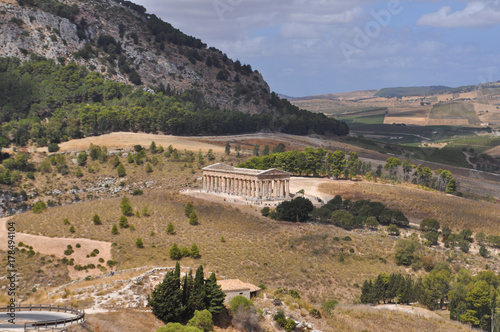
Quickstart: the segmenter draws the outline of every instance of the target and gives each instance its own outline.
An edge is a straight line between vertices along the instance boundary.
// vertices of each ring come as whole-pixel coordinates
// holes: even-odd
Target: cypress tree
[[[193,316],[194,312],[190,306],[190,299],[193,289],[193,285],[194,283],[192,271],[191,269],[188,274],[184,276],[183,282],[182,295],[182,301],[183,311],[182,315],[184,320],[187,320]]]
[[[182,291],[180,287],[180,279],[173,271],[169,271],[165,276],[164,280],[155,287],[148,299],[149,304],[153,310],[153,314],[164,322],[179,322],[181,319],[182,302],[181,304],[182,295]]]
[[[217,315],[222,311],[224,307],[224,303],[225,295],[222,291],[220,286],[217,283],[216,278],[213,272],[206,282],[206,306],[208,310],[213,315]]]
[[[180,264],[178,261],[175,266],[174,273],[175,276],[180,279]]]
[[[361,292],[362,290],[361,297],[361,302],[364,303],[372,303],[374,302],[372,296],[372,285],[371,281],[365,280],[362,287]]]
[[[196,310],[202,310],[206,309],[205,301],[206,295],[206,291],[204,277],[203,267],[201,264],[196,271],[193,288],[193,290],[189,299],[189,307],[193,312]]]

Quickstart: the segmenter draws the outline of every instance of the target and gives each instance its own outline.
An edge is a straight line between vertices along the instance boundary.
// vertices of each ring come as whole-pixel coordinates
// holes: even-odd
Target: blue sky
[[[368,0],[133,0],[182,31],[194,36],[226,53],[232,58],[251,65],[262,73],[273,91],[291,96],[302,96],[401,86],[444,85],[454,87],[500,80],[500,0],[457,0],[451,1],[429,0],[388,0],[384,1]]]

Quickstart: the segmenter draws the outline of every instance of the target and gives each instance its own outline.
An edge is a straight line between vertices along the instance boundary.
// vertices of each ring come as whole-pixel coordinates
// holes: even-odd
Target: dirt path
[[[75,264],[86,265],[91,263],[95,265],[99,264],[98,258],[103,258],[105,262],[112,259],[111,250],[111,243],[81,238],[55,238],[28,234],[16,232],[15,237],[16,244],[22,242],[27,245],[32,246],[34,251],[46,255],[53,255],[58,258],[74,258]],[[69,275],[71,279],[82,278],[88,275],[101,275],[100,269],[89,269],[88,272],[84,271],[76,271],[73,267],[68,266]],[[8,233],[6,224],[10,217],[0,218],[0,243],[7,243],[7,239]],[[64,255],[64,251],[67,249],[67,244],[73,247],[74,253],[69,256]],[[95,249],[99,249],[99,254],[95,257],[85,257]],[[77,243],[81,244],[81,248],[76,248]],[[101,263],[102,266],[106,263]]]

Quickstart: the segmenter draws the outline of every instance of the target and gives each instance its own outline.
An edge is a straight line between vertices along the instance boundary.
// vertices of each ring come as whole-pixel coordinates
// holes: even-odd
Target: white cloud
[[[500,1],[496,0],[491,1],[473,1],[467,4],[465,8],[461,11],[457,11],[453,12],[451,6],[445,6],[441,8],[436,12],[424,15],[417,21],[417,24],[423,26],[427,26],[451,28],[464,27],[483,27],[495,25],[500,23]]]

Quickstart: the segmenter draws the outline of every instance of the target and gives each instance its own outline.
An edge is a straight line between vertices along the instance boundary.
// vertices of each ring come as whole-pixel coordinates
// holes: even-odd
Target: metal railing
[[[33,330],[38,330],[41,328],[51,328],[64,327],[73,323],[81,323],[85,322],[85,314],[84,310],[74,308],[57,306],[45,305],[29,305],[25,306],[16,306],[15,309],[16,312],[27,311],[53,311],[69,313],[76,315],[70,318],[65,318],[43,321],[32,322],[28,322],[24,323],[24,331]],[[0,307],[0,312],[9,311],[13,309],[10,307]]]

